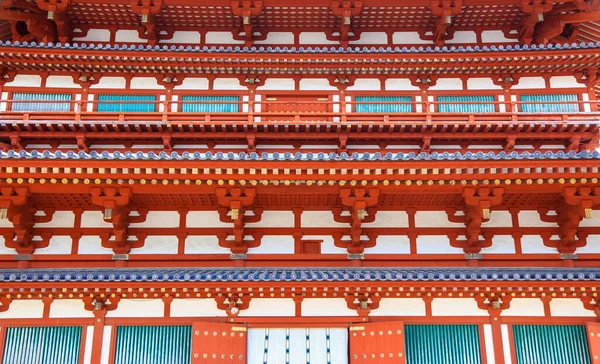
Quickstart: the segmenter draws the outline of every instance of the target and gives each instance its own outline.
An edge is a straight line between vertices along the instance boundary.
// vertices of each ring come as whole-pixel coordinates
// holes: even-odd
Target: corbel
[[[266,81],[266,76],[262,75],[247,75],[243,76],[239,76],[238,79],[241,86],[246,87],[247,87],[250,92],[254,93],[258,87],[260,87],[264,85]]]
[[[217,202],[221,206],[218,210],[221,221],[227,223],[233,223],[233,228],[231,232],[223,232],[218,234],[219,246],[230,249],[232,253],[231,259],[246,259],[248,248],[259,247],[262,237],[262,233],[256,233],[252,234],[252,239],[247,238],[245,230],[245,224],[259,222],[262,217],[263,210],[259,208],[251,208],[255,201],[257,191],[253,188],[217,188],[216,192]],[[251,211],[254,215],[245,215]]]
[[[242,28],[234,29],[232,32],[234,40],[244,40],[245,46],[250,47],[258,40],[266,40],[268,32],[259,29],[255,29],[253,25],[253,17],[259,16],[263,7],[263,0],[231,0],[230,7],[233,15],[242,18]],[[257,36],[256,33],[260,33]]]
[[[84,92],[84,95],[82,95],[82,102],[85,103],[88,99],[83,100],[84,97],[87,98],[87,93],[92,85],[98,84],[101,78],[101,74],[97,73],[80,72],[72,76],[73,82],[81,87]]]
[[[536,44],[546,44],[550,42],[560,44],[574,42],[577,38],[580,23],[595,22],[600,20],[600,3],[596,0],[590,2],[583,0],[576,0],[571,3],[563,3],[555,5],[540,24],[536,24],[533,37]]]
[[[577,152],[581,149],[582,142],[582,138],[581,135],[574,135],[569,138],[569,139],[565,144],[565,150],[568,152],[574,151]]]
[[[36,216],[37,209],[29,198],[28,191],[26,187],[2,187],[0,190],[0,219],[8,219],[13,225],[13,234],[8,234],[5,238],[5,242],[6,246],[16,249],[17,254],[22,255],[32,255],[36,248],[40,248],[48,246],[52,234],[42,234],[42,241],[34,240],[33,229],[36,223],[46,223],[51,221],[55,211],[53,208],[43,208],[44,216]]]
[[[83,132],[78,132],[76,135],[76,140],[78,148],[80,151],[89,152],[90,150],[90,141],[88,140]]]
[[[600,319],[600,301],[597,297],[589,296],[584,296],[579,298],[582,301],[584,309],[594,312],[595,316]]]
[[[71,41],[74,36],[74,28],[70,17],[68,13],[68,9],[70,4],[70,0],[37,0],[37,6],[42,10],[47,11],[47,19],[55,23],[58,41],[65,43]],[[83,32],[77,32],[76,36],[84,36]],[[84,33],[88,33],[85,29]]]
[[[163,0],[131,0],[130,5],[132,12],[133,12],[141,17],[141,25],[138,29],[138,34],[141,39],[146,39],[150,45],[156,45],[160,39],[168,39],[172,37],[173,31],[168,29],[166,35],[161,34],[161,30],[157,22],[156,15],[161,12],[163,4]]]
[[[11,297],[6,297],[6,295],[2,295],[1,297],[0,295],[0,313],[8,311],[13,300]]]
[[[492,78],[494,85],[502,87],[502,89],[506,91],[510,90],[513,86],[516,86],[519,82],[520,76],[512,74],[502,74],[502,75]],[[507,101],[511,101],[509,100],[504,100]]]
[[[454,31],[450,29],[452,22],[452,17],[457,15],[461,12],[463,5],[463,0],[430,0],[430,5],[431,13],[437,17],[432,35],[427,35],[425,30],[419,31],[420,38],[423,40],[432,40],[436,46],[443,46],[447,40],[453,39]]]
[[[23,41],[54,42],[58,40],[56,24],[48,19],[48,14],[44,14],[43,10],[39,8],[35,2],[33,3],[11,0],[4,0],[0,5],[0,18],[7,21],[10,25],[13,41]],[[23,24],[26,26],[27,32],[24,33]]]
[[[508,153],[509,153],[513,151],[516,143],[517,137],[517,133],[513,132],[509,132],[506,137],[505,141],[503,143],[503,150]]]
[[[85,311],[113,311],[117,309],[121,299],[121,297],[115,294],[108,296],[104,294],[91,294],[82,298]]]
[[[427,134],[422,136],[420,143],[420,152],[422,152],[429,153],[430,151],[432,137],[431,133],[429,133]]]
[[[163,144],[163,150],[170,153],[173,149],[173,142],[172,137],[170,133],[163,133],[161,137]]]
[[[577,81],[578,82],[585,85],[588,89],[588,93],[592,94],[595,92],[594,88],[596,84],[600,81],[600,78],[598,78],[598,68],[594,67],[579,72],[575,72],[574,75]]]
[[[520,22],[518,33],[515,37],[510,34],[512,39],[518,38],[521,43],[529,45],[533,44],[537,24],[544,21],[545,15],[543,14],[550,12],[553,7],[553,2],[550,0],[521,0],[520,6],[522,11],[528,15],[523,17]]]
[[[537,209],[541,220],[544,222],[557,224],[559,229],[558,240],[551,239],[551,233],[542,233],[541,236],[545,246],[556,248],[563,258],[570,260],[576,258],[575,249],[586,246],[588,234],[578,230],[582,219],[592,219],[592,208],[600,203],[600,187],[567,187],[562,191],[562,195],[554,215],[549,215],[549,209],[545,208]]]
[[[217,308],[226,312],[227,315],[230,320],[234,319],[239,315],[240,311],[247,310],[250,304],[251,298],[249,295],[241,293],[230,293],[226,295],[221,294],[215,295],[215,300],[217,304]]]
[[[137,235],[138,240],[133,241],[129,239],[129,233],[128,228],[131,223],[141,223],[145,221],[149,210],[142,208],[134,208],[130,205],[131,201],[131,192],[130,188],[92,188],[90,192],[92,203],[103,208],[103,217],[106,222],[112,223],[113,227],[112,233],[103,235],[103,246],[113,249],[114,254],[113,259],[123,260],[127,260],[131,249],[141,247],[144,243],[145,235]],[[130,216],[133,210],[137,210],[139,216]]]
[[[466,225],[465,240],[459,240],[455,234],[448,234],[452,247],[462,248],[468,260],[477,259],[481,259],[480,252],[482,248],[491,246],[493,235],[488,232],[482,234],[482,224],[490,220],[491,214],[491,207],[498,205],[502,202],[504,192],[504,188],[495,188],[479,187],[481,188],[468,187],[463,190],[464,207],[463,208],[463,215],[457,215],[457,211],[454,207],[446,209],[446,213],[450,222],[457,223],[462,223]],[[483,239],[480,238],[483,234]]]
[[[16,151],[20,151],[25,149],[25,144],[18,133],[14,132],[9,134],[11,149]]]
[[[255,152],[256,150],[256,135],[254,131],[247,131],[246,133],[247,149],[248,153]]]
[[[367,321],[369,315],[372,310],[378,309],[380,304],[381,298],[378,294],[371,295],[367,293],[357,293],[353,295],[346,295],[345,298],[348,309],[357,311],[359,317],[361,317],[363,321]]]
[[[417,87],[423,91],[427,91],[431,86],[435,86],[439,77],[436,75],[414,75],[409,77],[410,83],[411,81],[412,86]],[[424,103],[428,100],[423,100]]]
[[[330,7],[334,16],[341,18],[339,29],[337,29],[337,36],[335,30],[333,29],[326,31],[326,36],[329,41],[339,41],[341,46],[345,48],[349,46],[349,41],[355,41],[360,39],[360,32],[352,26],[352,17],[360,15],[363,8],[363,1],[359,0],[332,0]]]
[[[509,309],[512,296],[504,296],[493,293],[487,295],[483,293],[474,297],[476,302],[479,309],[487,311],[494,321],[498,321],[498,317],[501,315],[502,311]]]
[[[9,70],[4,67],[0,67],[0,86],[2,86],[6,83],[13,82],[17,74],[15,70]]]
[[[348,87],[352,87],[355,83],[356,80],[356,76],[352,75],[338,75],[336,76],[330,76],[327,78],[329,82],[329,83],[332,87],[336,87],[339,91],[345,91]]]
[[[185,78],[185,77],[181,75],[169,74],[165,74],[161,75],[155,76],[158,84],[164,87],[168,91],[172,92],[172,91],[176,86],[180,86],[183,82]]]

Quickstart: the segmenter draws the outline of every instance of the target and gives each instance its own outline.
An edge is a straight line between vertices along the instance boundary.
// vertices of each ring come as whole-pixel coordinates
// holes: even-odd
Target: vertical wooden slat
[[[435,364],[439,363],[452,364],[478,364],[482,362],[481,357],[481,349],[478,325],[406,325],[406,362],[409,364]]]
[[[581,325],[513,325],[512,329],[514,337],[514,341],[517,364],[586,364],[590,363],[590,352],[588,345],[585,326]]]
[[[54,327],[11,327],[6,329],[6,338],[2,363],[7,364],[50,363],[75,364],[79,363],[82,329],[80,326],[58,326]]]
[[[116,333],[115,364],[143,363],[148,364],[158,364],[168,362],[174,364],[186,364],[190,363],[191,326],[119,326]]]

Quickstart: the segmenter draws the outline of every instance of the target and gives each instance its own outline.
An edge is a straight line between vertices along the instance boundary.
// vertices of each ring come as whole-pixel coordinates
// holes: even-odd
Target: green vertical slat
[[[480,364],[481,360],[479,330],[477,325],[405,325],[405,338],[406,356],[407,364]]]
[[[13,102],[11,106],[11,111],[26,112],[34,112],[38,111],[43,112],[65,112],[70,111],[71,107],[70,103],[72,95],[68,94],[29,93],[13,93],[12,98]],[[26,100],[32,101],[35,100],[40,100],[37,102],[17,102],[20,101],[24,101]]]
[[[412,96],[354,96],[354,101],[360,103],[355,105],[355,111],[358,113],[406,113],[412,111]],[[373,105],[368,103],[373,102]]]
[[[59,326],[55,327],[7,327],[5,344],[2,364],[38,364],[46,363],[77,364],[79,360],[82,327],[78,326],[70,326],[68,327]]]
[[[98,97],[98,105],[97,110],[101,112],[152,112],[156,111],[156,104],[153,102],[157,100],[155,95],[118,95],[100,94]]]
[[[482,113],[493,112],[495,111],[494,96],[488,95],[482,96],[437,96],[438,106],[438,112],[461,113]]]
[[[204,112],[208,113],[217,112],[239,112],[239,96],[211,96],[189,95],[181,97],[182,103],[182,112]],[[216,103],[209,103],[211,102],[218,102]],[[224,103],[226,102],[233,102],[231,103]]]
[[[513,335],[517,364],[590,364],[590,357],[585,326],[581,325],[513,325]]]
[[[578,94],[537,94],[535,95],[520,95],[520,101],[525,102],[534,102],[530,104],[521,104],[521,112],[578,112],[580,109],[578,104],[566,103],[570,101],[578,101]],[[543,103],[545,102],[561,102],[559,103]]]
[[[191,326],[118,326],[117,331],[115,357],[115,364],[133,364],[137,363],[150,364],[160,364],[164,363],[177,364],[186,364],[190,363],[191,351]]]

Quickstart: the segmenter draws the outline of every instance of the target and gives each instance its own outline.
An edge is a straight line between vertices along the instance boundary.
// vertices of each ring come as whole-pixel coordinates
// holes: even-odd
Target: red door
[[[600,364],[600,323],[588,323],[587,328],[588,340],[591,357],[591,364]]]
[[[350,364],[405,364],[404,328],[403,322],[378,322],[353,325],[350,328]]]
[[[302,121],[309,121],[326,120],[330,119],[330,115],[322,115],[332,110],[327,96],[303,95],[273,95],[265,97],[265,112],[272,115],[267,115],[265,119],[270,121],[281,120],[295,120],[296,118]]]
[[[247,350],[247,334],[245,325],[208,322],[198,322],[193,324],[192,347],[192,364],[246,364]]]

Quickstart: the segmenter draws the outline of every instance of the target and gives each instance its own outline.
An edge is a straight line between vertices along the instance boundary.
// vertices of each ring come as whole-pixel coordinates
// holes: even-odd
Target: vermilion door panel
[[[329,117],[320,114],[331,111],[327,96],[283,95],[274,95],[265,97],[266,104],[264,108],[265,112],[274,114],[266,117],[267,120],[294,120],[298,113],[300,120],[325,120]]]
[[[208,322],[198,322],[193,324],[192,341],[192,364],[245,364],[247,357],[247,331],[245,325]]]
[[[589,348],[591,356],[591,364],[600,364],[600,323],[587,323],[587,329]]]
[[[374,323],[357,324],[350,327],[350,364],[405,364],[404,333],[404,326],[403,322],[378,322]]]

